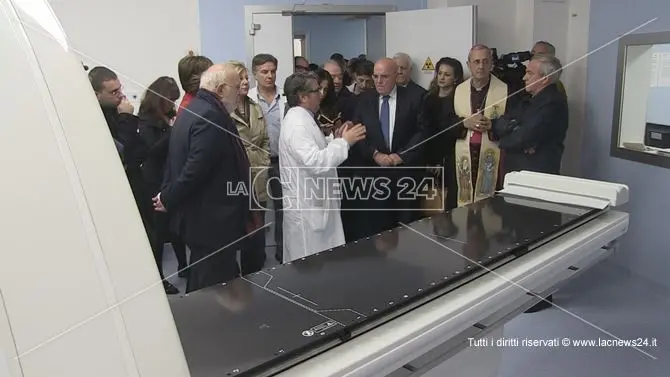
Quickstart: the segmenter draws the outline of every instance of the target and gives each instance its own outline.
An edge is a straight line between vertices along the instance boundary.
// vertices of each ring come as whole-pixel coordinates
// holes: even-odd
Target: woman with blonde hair
[[[252,183],[249,188],[252,206],[261,209],[265,208],[269,198],[267,190],[267,179],[270,162],[270,143],[267,128],[262,109],[248,94],[249,90],[249,75],[248,70],[242,62],[232,61],[230,63],[235,67],[240,76],[241,81],[237,108],[230,114],[237,127],[238,133],[243,142],[252,171]],[[249,238],[241,253],[241,268],[243,276],[258,271],[263,268],[266,259],[265,246],[265,232],[258,232]]]

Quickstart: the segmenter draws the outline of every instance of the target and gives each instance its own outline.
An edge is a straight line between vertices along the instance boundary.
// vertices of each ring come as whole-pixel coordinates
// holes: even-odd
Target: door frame
[[[304,54],[300,54],[307,59],[309,61],[310,61],[309,40],[309,33],[302,30],[297,30],[293,29],[293,35],[294,41],[296,36],[300,36],[303,37],[303,46]],[[294,57],[296,53],[294,48],[294,50]]]
[[[396,5],[292,5],[249,5],[245,7],[245,38],[246,64],[251,71],[251,63],[254,53],[254,46],[252,29],[253,14],[281,14],[286,16],[305,15],[386,15],[386,13],[398,11]]]

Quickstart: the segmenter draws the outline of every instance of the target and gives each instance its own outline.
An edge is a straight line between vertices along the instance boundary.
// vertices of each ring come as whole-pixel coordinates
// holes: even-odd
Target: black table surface
[[[300,360],[311,351],[336,345],[349,339],[353,331],[365,325],[391,315],[433,293],[451,286],[478,272],[527,252],[529,246],[547,239],[593,214],[597,210],[517,198],[511,199],[498,195],[474,204],[393,229],[379,235],[255,273],[224,284],[200,290],[184,296],[172,296],[169,300],[192,377],[233,376],[268,374],[277,366]]]

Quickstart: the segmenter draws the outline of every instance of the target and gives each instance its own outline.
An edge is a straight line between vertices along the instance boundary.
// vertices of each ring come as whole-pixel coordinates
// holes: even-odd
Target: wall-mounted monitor
[[[617,157],[654,165],[670,168],[670,32],[626,35],[619,42],[618,66],[616,81],[615,101],[611,145],[611,155]]]

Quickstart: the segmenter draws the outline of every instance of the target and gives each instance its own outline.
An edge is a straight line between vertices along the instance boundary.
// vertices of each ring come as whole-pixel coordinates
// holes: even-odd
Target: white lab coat
[[[344,244],[345,240],[340,214],[340,200],[337,190],[313,190],[314,187],[325,188],[327,181],[330,186],[337,185],[337,167],[348,157],[349,145],[345,140],[340,138],[325,137],[315,121],[314,116],[309,110],[298,106],[288,110],[282,124],[279,141],[279,162],[283,193],[283,259],[285,263]]]

